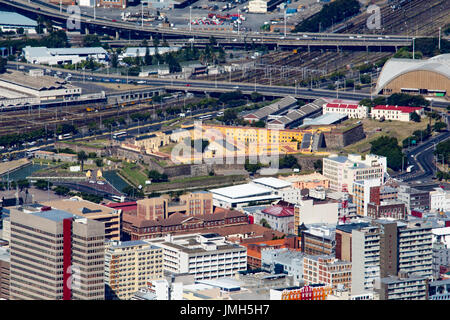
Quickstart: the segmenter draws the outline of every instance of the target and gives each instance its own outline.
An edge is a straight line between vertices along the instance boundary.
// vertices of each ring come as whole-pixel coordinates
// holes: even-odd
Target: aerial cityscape
[[[0,300],[117,300],[186,301],[176,312],[181,316],[274,315],[269,302],[285,300],[450,300],[450,0],[0,0]],[[228,302],[220,308],[202,306],[199,301]],[[254,301],[238,307],[230,302]]]

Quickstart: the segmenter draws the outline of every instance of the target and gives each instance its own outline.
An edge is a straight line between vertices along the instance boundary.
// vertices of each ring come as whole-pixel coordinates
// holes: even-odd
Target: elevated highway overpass
[[[119,42],[121,37],[142,39],[157,34],[163,35],[168,39],[196,39],[193,41],[206,40],[213,36],[223,45],[231,47],[241,46],[252,43],[263,44],[271,47],[276,46],[283,48],[309,47],[332,48],[342,48],[357,50],[367,50],[374,47],[391,51],[403,46],[408,46],[412,44],[412,38],[407,36],[392,35],[348,34],[324,33],[290,33],[283,36],[276,34],[253,32],[247,32],[212,30],[183,29],[163,27],[143,26],[132,23],[110,20],[99,17],[80,15],[79,20],[79,27],[78,31],[86,33],[101,33],[114,35]],[[13,8],[17,12],[32,16],[40,15],[50,19],[64,28],[67,28],[67,21],[74,21],[73,13],[69,13],[64,10],[60,10],[39,0],[0,0],[0,4]]]

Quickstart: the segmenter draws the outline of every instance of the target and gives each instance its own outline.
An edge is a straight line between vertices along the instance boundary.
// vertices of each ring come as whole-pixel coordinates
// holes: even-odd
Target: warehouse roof
[[[71,88],[72,89],[76,87],[66,83],[63,79],[56,78],[48,76],[41,76],[37,77],[18,71],[10,70],[0,75],[0,80],[23,87],[31,88],[32,89],[41,91],[46,90],[67,89]]]
[[[269,177],[264,177],[262,178],[254,179],[253,182],[265,186],[276,189],[279,189],[289,187],[291,186],[291,183],[285,181],[277,178]]]
[[[214,196],[219,195],[227,198],[236,199],[250,197],[269,195],[271,194],[272,190],[268,188],[252,183],[243,184],[227,187],[220,188],[209,190]]]

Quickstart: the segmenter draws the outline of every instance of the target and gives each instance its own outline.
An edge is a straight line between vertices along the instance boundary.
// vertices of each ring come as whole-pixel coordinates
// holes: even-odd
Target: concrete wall
[[[363,125],[362,124],[345,131],[337,130],[333,130],[329,132],[324,132],[324,136],[325,144],[328,149],[339,149],[359,141],[365,138],[366,136],[363,129]]]

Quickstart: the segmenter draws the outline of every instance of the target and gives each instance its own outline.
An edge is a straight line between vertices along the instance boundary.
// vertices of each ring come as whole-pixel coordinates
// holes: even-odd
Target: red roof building
[[[424,116],[424,109],[421,107],[397,106],[387,105],[378,105],[373,107],[371,112],[372,118],[377,119],[394,120],[407,122],[411,120],[411,114],[415,112],[420,116]]]
[[[360,119],[367,118],[369,114],[369,110],[368,107],[356,104],[342,103],[328,103],[324,105],[323,110],[323,114],[332,113],[336,113],[346,115],[350,118],[358,118]]]

